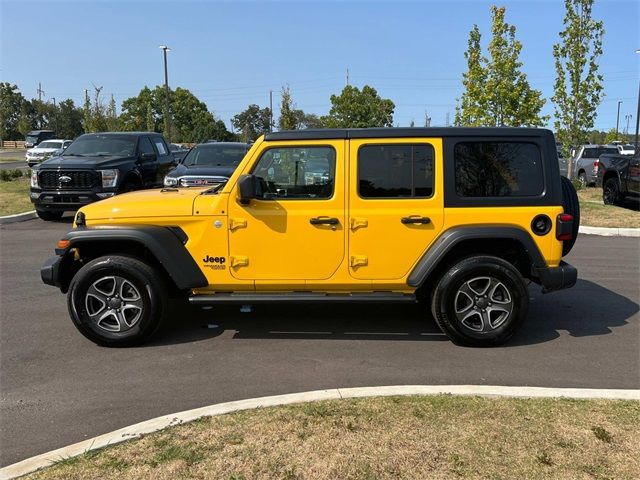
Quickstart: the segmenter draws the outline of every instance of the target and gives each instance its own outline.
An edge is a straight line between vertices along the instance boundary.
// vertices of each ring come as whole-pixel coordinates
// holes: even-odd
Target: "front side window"
[[[523,142],[493,142],[472,141],[456,143],[454,150],[455,180],[455,188],[458,196],[469,197],[537,196],[542,194],[544,189],[543,171],[540,150],[536,144]]]
[[[333,194],[335,175],[336,154],[334,149],[330,147],[284,147],[267,149],[261,156],[253,172],[261,181],[264,193],[263,198],[292,199],[323,199],[330,198]]]
[[[432,146],[427,144],[403,145],[395,144],[391,145],[366,145],[361,147],[358,152],[358,185],[360,198],[426,198],[432,196],[434,183],[434,150]]]

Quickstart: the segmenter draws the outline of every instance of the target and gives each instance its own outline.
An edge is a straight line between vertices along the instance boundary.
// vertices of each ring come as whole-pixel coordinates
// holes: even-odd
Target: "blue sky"
[[[507,21],[517,27],[517,37],[523,44],[521,59],[532,86],[541,90],[547,99],[551,96],[555,74],[551,50],[561,28],[564,11],[563,1],[413,1],[289,2],[247,1],[226,2],[206,1],[113,1],[37,2],[0,0],[0,80],[17,84],[25,97],[34,98],[40,81],[47,100],[71,98],[80,105],[85,87],[102,86],[104,95],[113,94],[119,106],[123,99],[137,94],[143,86],[163,83],[163,68],[160,44],[169,44],[169,86],[187,88],[208,104],[210,110],[229,125],[229,119],[252,103],[268,106],[269,90],[274,90],[274,108],[279,103],[281,86],[288,84],[298,108],[325,115],[330,107],[329,97],[344,87],[348,67],[351,85],[369,84],[396,103],[394,122],[404,127],[413,121],[422,126],[426,109],[434,125],[444,125],[448,112],[453,122],[456,100],[462,93],[461,77],[466,66],[463,54],[467,45],[468,33],[474,23],[479,24],[485,47],[490,35],[490,4],[505,5]],[[617,103],[621,99],[620,131],[626,126],[625,115],[634,115],[628,130],[634,131],[639,75],[639,1],[595,0],[594,17],[605,21],[604,54],[600,61],[607,96],[598,110],[597,129],[615,128]],[[543,113],[553,114],[553,106],[548,100]]]

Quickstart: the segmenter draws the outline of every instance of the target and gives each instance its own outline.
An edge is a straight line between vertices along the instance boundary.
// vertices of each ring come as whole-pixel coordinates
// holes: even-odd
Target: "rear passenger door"
[[[156,152],[150,140],[146,135],[139,138],[138,147],[138,158],[137,163],[143,182],[143,186],[148,187],[157,185],[157,165],[158,165]],[[143,158],[143,154],[152,154],[156,156],[155,160],[147,158]]]
[[[372,280],[398,280],[408,275],[416,263],[442,230],[443,222],[442,162],[442,139],[367,139],[350,141],[348,244],[349,252],[349,272],[354,278]]]

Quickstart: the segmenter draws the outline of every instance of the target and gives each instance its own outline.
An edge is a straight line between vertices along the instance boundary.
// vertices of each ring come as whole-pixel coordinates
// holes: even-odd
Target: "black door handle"
[[[404,224],[429,224],[431,221],[429,217],[414,216],[410,216],[408,217],[402,217],[401,219],[401,223]]]
[[[334,217],[314,217],[310,219],[310,224],[315,225],[338,225],[339,223],[339,219]]]

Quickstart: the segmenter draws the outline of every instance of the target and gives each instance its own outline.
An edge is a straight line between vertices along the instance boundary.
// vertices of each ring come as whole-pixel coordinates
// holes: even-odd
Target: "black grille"
[[[40,171],[39,178],[40,187],[44,189],[86,189],[91,188],[97,185],[97,176],[94,172],[88,171]],[[71,178],[68,181],[66,177]]]

